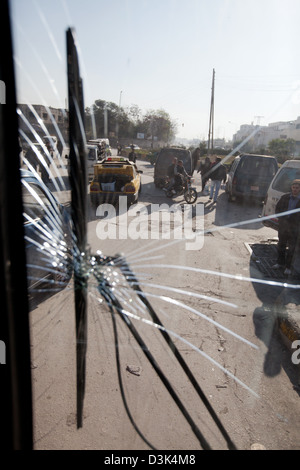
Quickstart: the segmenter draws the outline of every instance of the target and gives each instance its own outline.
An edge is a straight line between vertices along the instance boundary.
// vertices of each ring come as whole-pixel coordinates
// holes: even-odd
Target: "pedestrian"
[[[284,274],[289,276],[292,272],[292,264],[293,258],[299,238],[300,211],[278,217],[278,238],[277,253],[278,251],[277,263],[272,267],[276,269],[284,268]],[[275,211],[278,214],[295,209],[300,209],[300,179],[295,179],[291,185],[291,191],[283,195],[276,204]]]
[[[200,158],[201,154],[200,148],[199,147],[195,149],[192,154],[192,175],[197,167],[198,162]]]
[[[204,161],[202,161],[198,170],[198,174],[200,171],[201,176],[202,192],[203,194],[205,187],[205,186],[210,177],[210,174],[208,173],[211,167],[211,161],[209,157],[207,156]]]
[[[134,147],[133,144],[131,147],[131,151],[128,156],[129,160],[133,162],[134,163],[136,163],[136,159],[137,157],[135,152],[134,151]]]
[[[117,150],[117,155],[120,156],[122,155],[122,145],[118,143]]]
[[[220,162],[222,161],[220,157],[216,157],[215,161],[212,165],[209,174],[211,181],[210,195],[209,199],[216,203],[221,185],[222,181],[225,183],[226,182],[227,174],[225,166]]]

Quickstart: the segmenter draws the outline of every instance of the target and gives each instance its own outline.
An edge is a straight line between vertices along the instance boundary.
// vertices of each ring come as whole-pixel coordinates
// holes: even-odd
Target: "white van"
[[[89,182],[94,176],[94,166],[97,162],[99,157],[98,156],[98,146],[96,145],[88,144],[87,147],[87,171]]]
[[[86,165],[88,180],[90,181],[93,179],[94,175],[94,166],[99,160],[98,145],[88,144],[86,148],[87,148],[87,165]],[[66,156],[67,162],[67,166],[69,172],[70,170],[70,161],[69,156]]]
[[[102,156],[104,157],[111,156],[112,154],[112,152],[109,140],[108,138],[97,138],[99,139],[94,139],[88,140],[87,144],[90,145],[96,145],[101,146],[102,150]]]
[[[275,213],[275,208],[278,201],[283,194],[290,192],[291,188],[291,184],[294,179],[300,179],[300,159],[298,160],[289,160],[285,162],[277,172],[270,184],[264,203],[262,213],[262,217],[274,215]],[[267,220],[261,222],[266,226],[278,230],[278,218],[275,216]]]

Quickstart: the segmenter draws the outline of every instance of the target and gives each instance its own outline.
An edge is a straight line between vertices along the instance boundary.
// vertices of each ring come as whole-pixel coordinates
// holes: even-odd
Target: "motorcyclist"
[[[183,186],[183,188],[186,184],[186,180],[191,177],[190,176],[186,171],[183,165],[183,161],[181,160],[179,160],[174,173],[175,173],[175,188],[181,186],[179,187]]]
[[[166,189],[164,190],[172,190],[174,186],[175,182],[175,177],[177,165],[177,159],[178,158],[174,157],[172,162],[168,167],[167,171],[167,175],[169,179],[169,183]]]

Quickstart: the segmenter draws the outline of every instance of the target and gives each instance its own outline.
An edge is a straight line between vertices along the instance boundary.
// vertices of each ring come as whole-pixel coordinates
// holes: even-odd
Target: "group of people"
[[[273,265],[273,269],[283,269],[285,275],[291,275],[293,264],[296,254],[300,252],[300,179],[295,179],[291,185],[291,191],[283,195],[276,204],[275,212],[279,215],[278,220],[278,240],[277,251],[278,255],[276,264]],[[206,157],[204,161],[197,171],[201,173],[202,183],[202,193],[209,179],[211,180],[209,199],[213,199],[213,202],[216,203],[222,181],[226,182],[227,175],[225,166],[221,162],[221,158],[217,157],[215,162],[211,163],[210,158]],[[299,209],[299,211],[292,211],[295,209]],[[279,214],[286,213],[282,215]]]
[[[227,174],[226,167],[222,164],[222,160],[220,157],[216,157],[214,162],[211,162],[210,157],[206,157],[203,163],[201,163],[199,168],[197,172],[201,174],[202,192],[204,192],[207,181],[211,180],[209,196],[209,199],[216,203],[218,197],[222,182],[225,183],[227,178]]]
[[[291,191],[283,195],[279,200],[276,206],[276,214],[279,214],[278,221],[278,244],[277,248],[278,256],[277,263],[272,267],[275,269],[284,269],[284,274],[288,275],[292,274],[292,267],[296,254],[300,252],[300,179],[295,179],[291,185]],[[201,174],[202,190],[203,194],[207,183],[210,179],[209,199],[216,203],[218,197],[222,182],[225,183],[227,178],[227,171],[220,157],[216,157],[213,163],[209,156],[201,163],[197,172]],[[176,184],[183,184],[181,179],[189,176],[183,166],[183,162],[174,158],[172,163],[168,169],[169,184],[168,189],[172,189],[175,193]],[[299,209],[299,211],[292,211],[295,209]],[[285,213],[282,217],[280,213]]]
[[[202,186],[202,192],[204,192],[205,186],[209,179],[211,180],[209,199],[216,203],[220,189],[222,181],[225,183],[227,178],[227,174],[225,166],[221,162],[221,157],[216,157],[215,161],[211,162],[210,158],[206,157],[204,162],[200,166],[198,170],[201,174]],[[182,160],[178,160],[175,156],[171,164],[168,166],[167,174],[169,181],[168,185],[166,189],[171,190],[175,193],[176,186],[184,186],[186,178],[190,177],[189,176],[184,167]]]

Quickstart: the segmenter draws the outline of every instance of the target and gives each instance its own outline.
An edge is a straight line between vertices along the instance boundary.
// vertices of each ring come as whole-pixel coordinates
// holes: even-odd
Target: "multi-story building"
[[[261,126],[252,124],[250,125],[241,125],[240,128],[233,137],[232,143],[233,147],[237,143],[241,142],[248,138],[252,134],[253,134],[248,142],[248,146],[254,151],[267,147],[270,141],[276,139],[293,139],[296,143],[296,148],[294,156],[300,156],[300,115],[295,121],[279,122],[270,123],[268,126]]]
[[[47,107],[43,105],[35,105],[29,106],[26,104],[18,104],[19,109],[25,118],[25,120],[19,117],[19,127],[27,134],[31,134],[33,130],[40,135],[45,135],[45,131],[41,124],[45,126],[49,135],[58,135],[58,130],[66,140],[68,133],[68,114],[66,110],[51,107]],[[28,121],[29,125],[25,122]]]

